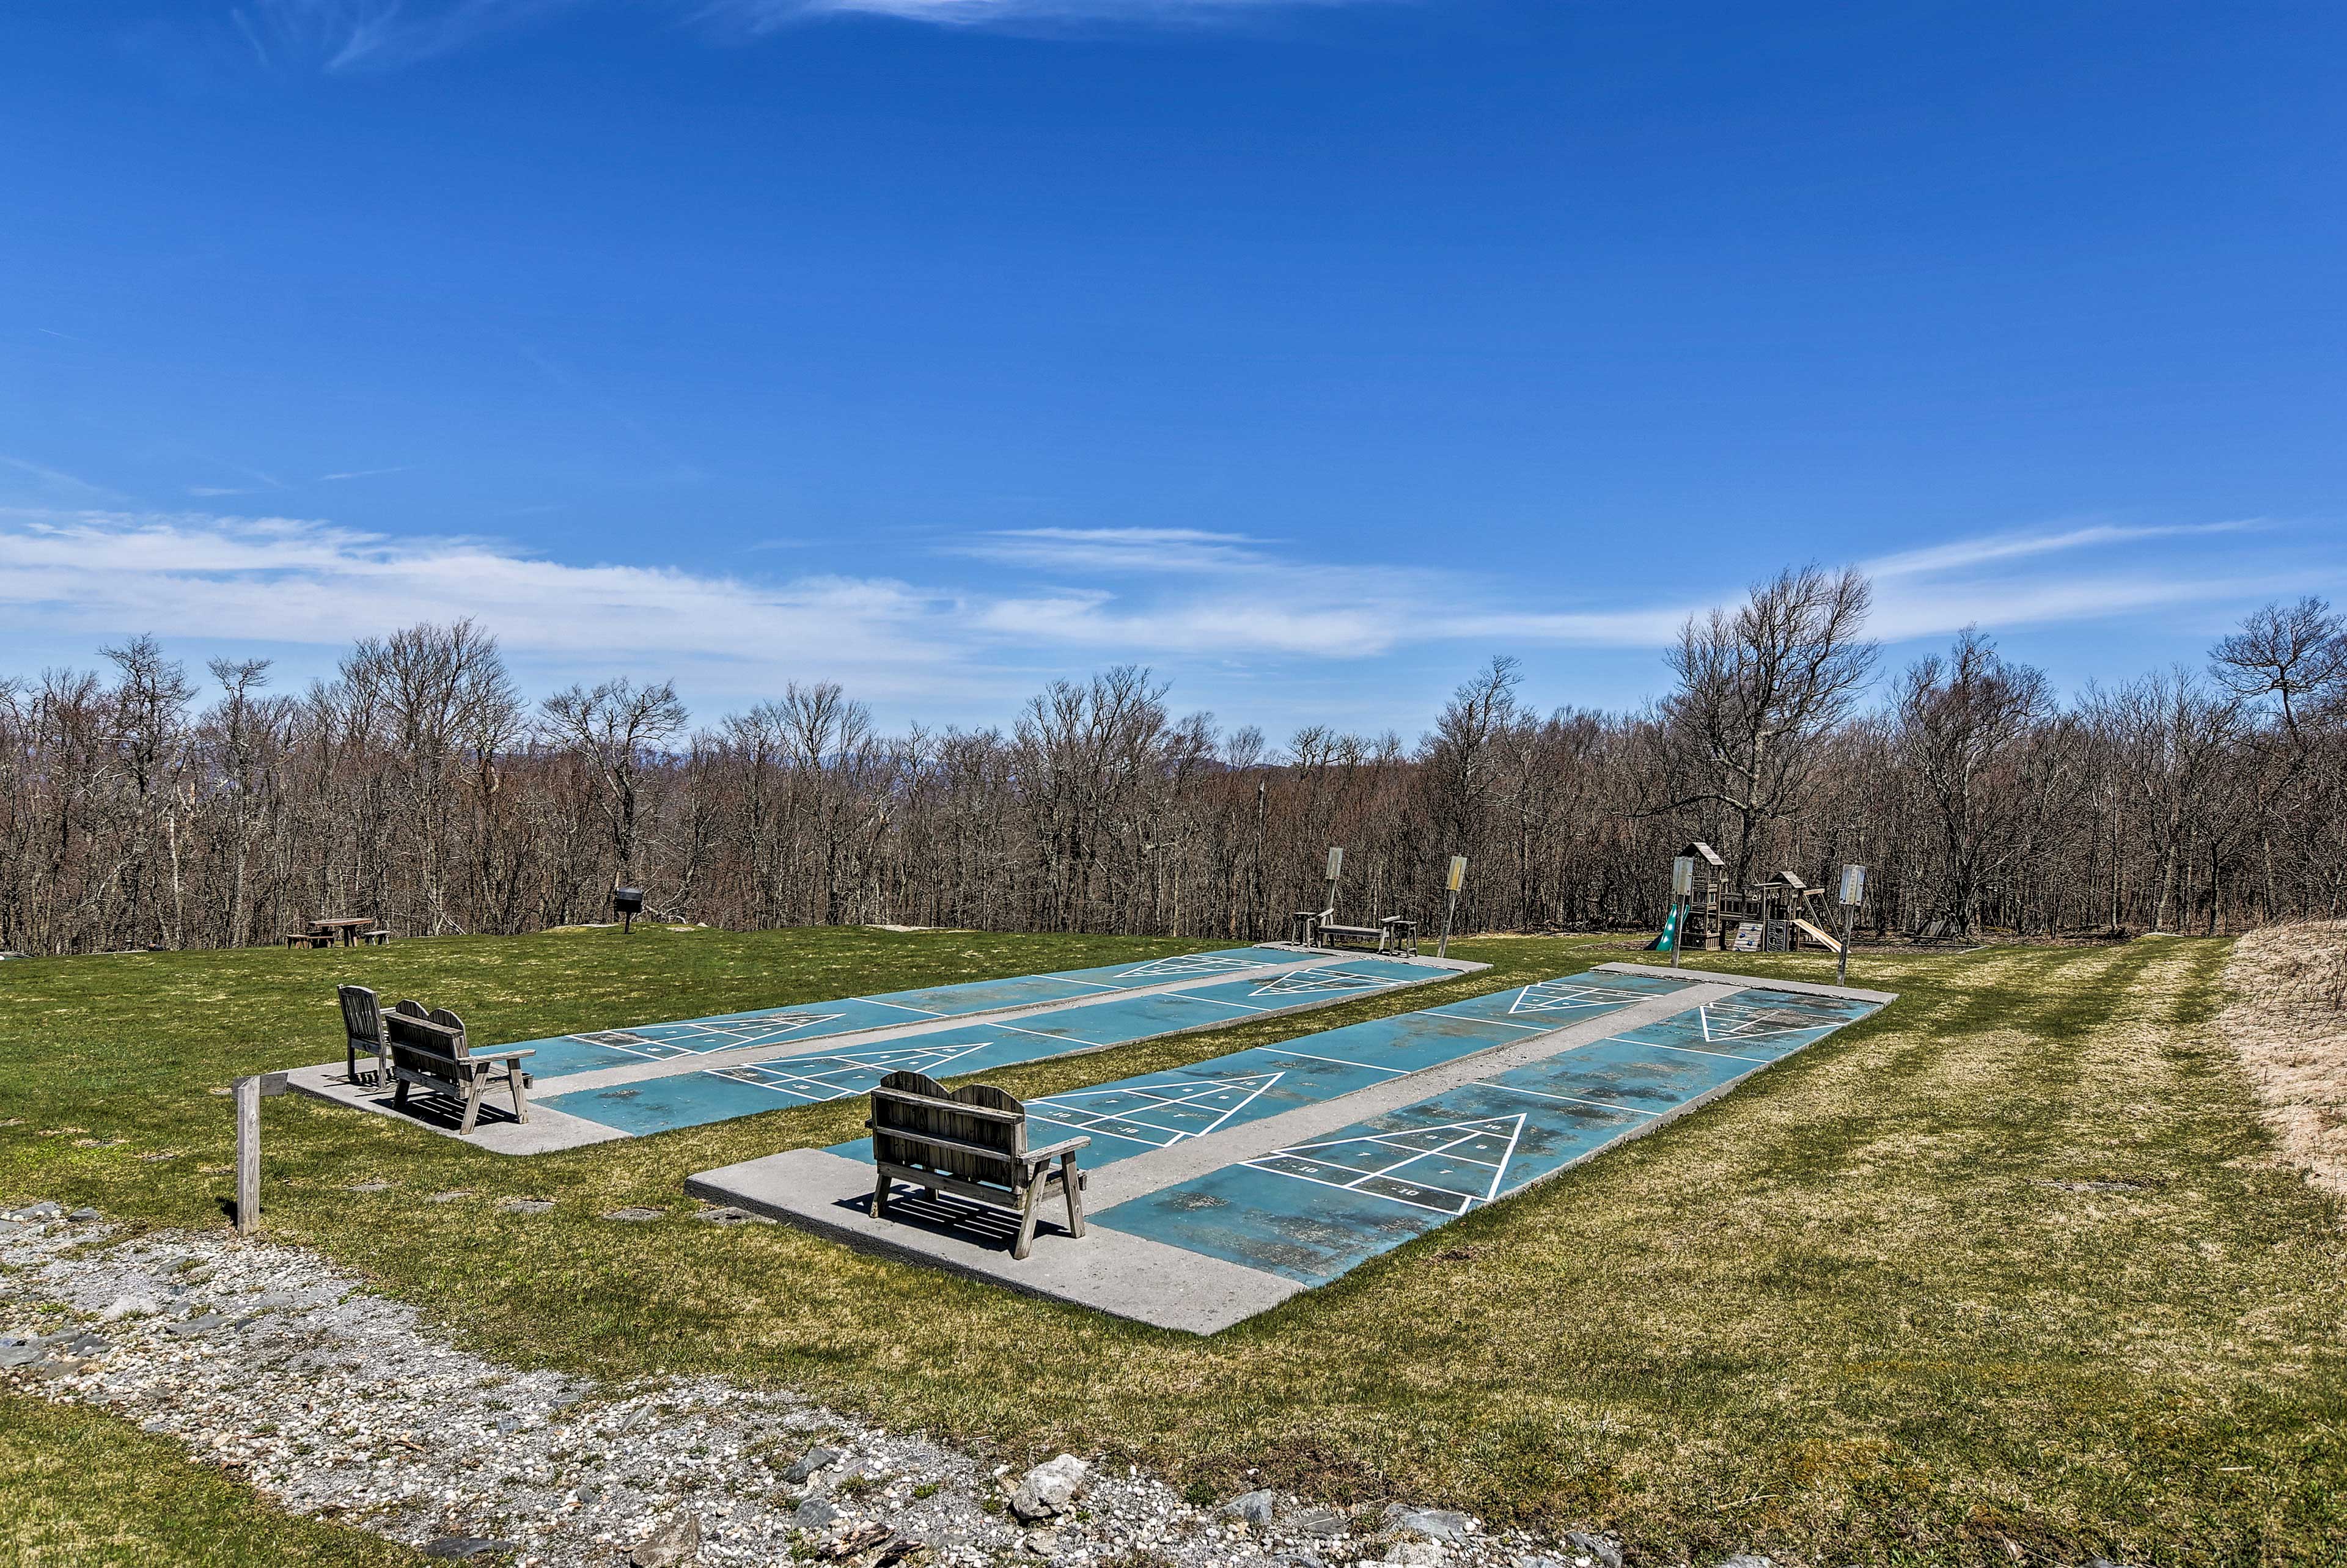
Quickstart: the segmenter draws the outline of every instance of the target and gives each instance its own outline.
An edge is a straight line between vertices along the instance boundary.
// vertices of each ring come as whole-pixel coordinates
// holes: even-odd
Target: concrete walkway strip
[[[1597,970],[1785,992],[1850,999],[1883,1005],[1899,999],[1899,993],[1824,984],[1780,979],[1727,972],[1628,962],[1607,962],[1595,966]]]

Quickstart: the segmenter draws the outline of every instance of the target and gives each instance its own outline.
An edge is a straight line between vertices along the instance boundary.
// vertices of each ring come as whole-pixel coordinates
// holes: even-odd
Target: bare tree
[[[1870,582],[1854,569],[1830,574],[1811,564],[1755,585],[1743,606],[1689,618],[1668,658],[1679,686],[1665,708],[1690,785],[1670,791],[1676,810],[1713,803],[1733,815],[1736,833],[1733,874],[1739,881],[1749,877],[1766,825],[1799,809],[1819,738],[1846,718],[1870,680],[1878,650],[1862,637],[1872,598]]]
[[[1909,668],[1900,685],[1898,711],[1900,743],[1905,763],[1928,800],[1939,825],[1943,856],[1943,913],[1957,935],[1970,937],[1979,925],[1979,901],[1983,876],[2004,868],[2018,848],[2021,822],[2014,795],[2019,751],[2045,718],[2052,702],[2045,677],[2031,666],[2008,664],[1976,628],[1961,632],[1947,658],[1930,654]]]
[[[617,868],[612,886],[627,885],[634,875],[642,783],[646,769],[657,762],[661,749],[683,731],[689,714],[668,682],[640,687],[624,677],[587,689],[575,685],[545,700],[541,712],[557,742],[572,747],[597,771],[603,786],[599,797],[609,826]]]

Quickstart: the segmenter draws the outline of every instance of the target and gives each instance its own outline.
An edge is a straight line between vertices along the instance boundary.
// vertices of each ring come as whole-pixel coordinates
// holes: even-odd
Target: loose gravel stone
[[[235,1477],[292,1512],[334,1518],[446,1559],[508,1553],[517,1568],[762,1568],[811,1556],[859,1568],[978,1568],[1038,1559],[1073,1568],[1145,1563],[1155,1568],[1350,1568],[1385,1554],[1393,1523],[1251,1491],[1236,1513],[1195,1509],[1156,1478],[1063,1454],[1023,1472],[831,1411],[787,1389],[750,1389],[712,1377],[606,1382],[491,1362],[423,1329],[413,1307],[367,1295],[361,1280],[305,1250],[217,1233],[155,1233],[113,1240],[102,1219],[67,1227],[56,1204],[10,1210],[0,1235],[0,1381],[33,1397],[103,1408],[183,1444],[191,1458]],[[1421,1554],[1393,1559],[1464,1568],[1513,1568],[1543,1544],[1524,1534],[1481,1535],[1463,1515],[1419,1511],[1460,1522],[1450,1544],[1402,1541]],[[548,1200],[506,1199],[499,1205],[543,1213]],[[1618,1568],[1618,1558],[1582,1564],[1567,1551],[1563,1568]]]
[[[602,1213],[600,1217],[608,1220],[629,1222],[654,1221],[663,1217],[661,1210],[638,1206],[628,1206]]]
[[[1421,1509],[1407,1509],[1396,1504],[1387,1510],[1388,1522],[1394,1530],[1413,1533],[1431,1541],[1448,1543],[1463,1540],[1473,1528],[1473,1521],[1464,1514],[1450,1511]]]
[[[659,1526],[635,1548],[630,1558],[635,1568],[671,1568],[674,1564],[691,1562],[699,1556],[702,1543],[702,1525],[698,1514],[684,1511]]]
[[[783,1480],[791,1484],[804,1483],[817,1472],[838,1463],[847,1456],[841,1450],[831,1447],[816,1446],[784,1471]]]
[[[1576,1568],[1624,1568],[1621,1545],[1610,1537],[1583,1532],[1567,1532],[1561,1539],[1561,1545],[1576,1563]],[[1586,1565],[1579,1564],[1582,1558],[1586,1560]]]
[[[1084,1486],[1090,1465],[1072,1455],[1062,1454],[1029,1471],[1013,1491],[1009,1506],[1020,1520],[1040,1521],[1065,1512]]]

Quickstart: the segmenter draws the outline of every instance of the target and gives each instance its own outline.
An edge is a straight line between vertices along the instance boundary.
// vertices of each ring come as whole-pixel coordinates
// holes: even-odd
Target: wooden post
[[[259,1214],[260,1154],[260,1078],[250,1076],[236,1080],[233,1090],[236,1122],[236,1189],[235,1226],[240,1234],[250,1235],[257,1228]]]
[[[1857,909],[1862,901],[1867,870],[1862,865],[1845,864],[1840,868],[1836,897],[1842,909],[1841,947],[1837,964],[1837,985],[1846,984],[1850,948]]]
[[[1466,856],[1455,855],[1450,857],[1446,876],[1446,905],[1442,928],[1438,946],[1438,959],[1447,958],[1447,943],[1451,929],[1456,905],[1461,890],[1468,863]]]
[[[287,1073],[280,1072],[240,1077],[233,1085],[236,1126],[235,1165],[236,1178],[235,1226],[240,1235],[251,1235],[258,1227],[260,1213],[260,1100],[285,1092]]]

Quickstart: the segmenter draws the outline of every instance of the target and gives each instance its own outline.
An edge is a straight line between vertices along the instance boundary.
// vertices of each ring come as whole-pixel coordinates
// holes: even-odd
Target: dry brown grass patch
[[[2237,941],[2225,977],[2234,999],[2219,1019],[2224,1035],[2239,1052],[2258,1088],[2263,1114],[2290,1162],[2308,1169],[2313,1182],[2334,1193],[2347,1194],[2347,920],[2274,925]]]

